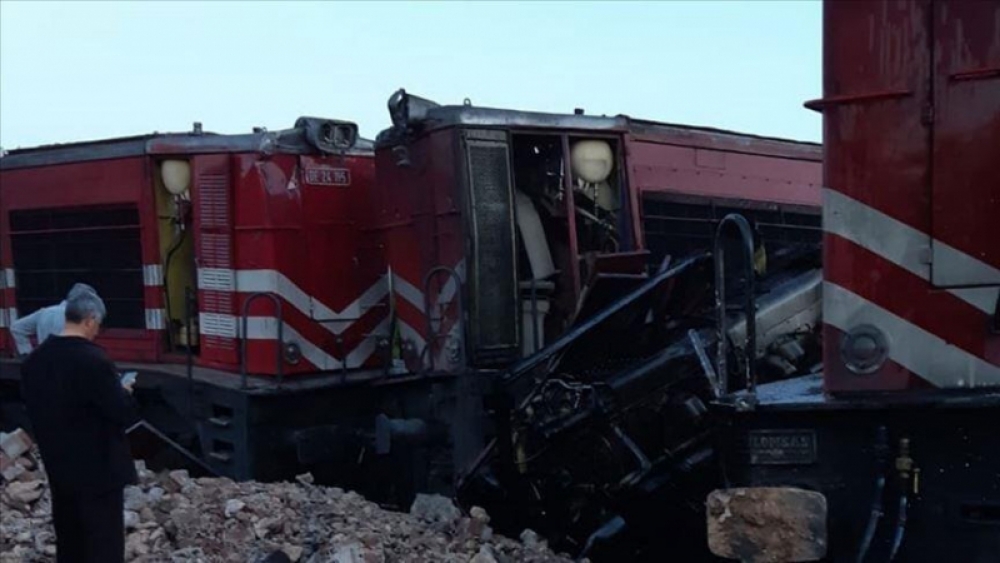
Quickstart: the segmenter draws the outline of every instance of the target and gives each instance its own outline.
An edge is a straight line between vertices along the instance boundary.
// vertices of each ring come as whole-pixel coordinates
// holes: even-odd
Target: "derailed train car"
[[[1000,451],[991,423],[1000,411],[1000,250],[998,149],[1000,145],[1000,6],[995,1],[825,2],[824,98],[807,104],[824,115],[823,272],[799,259],[762,268],[758,238],[744,213],[729,214],[717,228],[711,251],[668,266],[534,356],[509,368],[497,393],[498,436],[460,490],[466,502],[488,505],[512,528],[532,526],[569,551],[607,560],[715,560],[713,556],[752,562],[795,561],[999,561]]]
[[[400,91],[389,100],[393,124],[374,144],[359,138],[353,123],[303,118],[290,130],[231,136],[193,132],[18,150],[0,159],[0,258],[6,281],[2,296],[5,322],[59,300],[72,281],[90,281],[108,300],[111,311],[101,342],[122,366],[140,371],[137,394],[146,420],[201,457],[215,472],[239,478],[281,479],[309,469],[322,481],[357,488],[380,502],[406,504],[415,491],[453,492],[498,430],[482,406],[507,368],[562,338],[621,295],[647,282],[667,261],[710,247],[715,226],[724,215],[738,209],[754,219],[761,267],[811,259],[819,244],[819,146],[621,117],[546,114],[470,106],[441,106]],[[4,423],[17,421],[17,360],[2,360]],[[8,334],[2,332],[5,351],[14,356]]]

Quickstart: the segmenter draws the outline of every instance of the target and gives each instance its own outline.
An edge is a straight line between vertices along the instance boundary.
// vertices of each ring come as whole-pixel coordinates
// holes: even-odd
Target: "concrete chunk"
[[[791,488],[761,488],[730,489],[713,491],[707,499],[707,519],[709,547],[713,554],[747,563],[792,563],[821,560],[826,554],[826,523],[827,507],[825,497],[820,493]]]

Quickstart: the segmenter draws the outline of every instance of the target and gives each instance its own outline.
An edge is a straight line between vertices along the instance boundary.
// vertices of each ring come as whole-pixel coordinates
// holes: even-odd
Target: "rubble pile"
[[[183,470],[159,474],[148,471],[142,462],[137,462],[141,484],[125,489],[126,560],[134,562],[345,563],[436,562],[475,563],[563,562],[570,559],[553,554],[534,532],[526,531],[519,542],[493,534],[486,511],[475,507],[465,516],[447,497],[419,495],[408,514],[386,511],[355,493],[314,485],[310,475],[300,476],[295,483],[236,482],[223,478],[192,478]],[[51,502],[42,467],[25,432],[2,435],[0,461],[3,480],[0,486],[0,563],[52,562],[55,558],[55,540],[51,519]]]

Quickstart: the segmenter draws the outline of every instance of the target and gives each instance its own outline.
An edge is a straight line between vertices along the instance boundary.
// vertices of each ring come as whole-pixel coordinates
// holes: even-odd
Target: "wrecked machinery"
[[[140,372],[137,392],[146,420],[200,455],[217,472],[239,478],[278,479],[308,469],[337,482],[404,500],[416,490],[450,491],[492,436],[492,419],[482,414],[482,401],[503,369],[532,354],[662,266],[667,255],[677,258],[709,248],[714,225],[726,214],[739,209],[753,218],[763,245],[819,242],[819,146],[621,117],[545,114],[471,106],[440,106],[401,91],[389,103],[394,125],[374,143],[359,138],[352,123],[303,117],[292,129],[227,136],[195,131],[14,150],[0,160],[0,262],[3,266],[3,325],[59,298],[72,281],[90,282],[108,299],[112,313],[101,342],[119,364]],[[5,421],[15,425],[17,360],[2,361]],[[8,332],[0,326],[5,354],[15,355]]]
[[[535,526],[568,551],[610,561],[625,554],[644,560],[711,560],[702,545],[719,557],[750,562],[999,561],[1000,444],[989,423],[1000,413],[1000,227],[995,220],[1000,192],[1000,91],[997,29],[1000,7],[996,2],[830,2],[825,3],[825,98],[806,104],[825,116],[822,274],[808,248],[764,249],[745,214],[730,214],[718,225],[711,254],[674,260],[591,315],[535,356],[514,364],[499,380],[496,403],[497,437],[462,484],[461,495],[520,525]]]

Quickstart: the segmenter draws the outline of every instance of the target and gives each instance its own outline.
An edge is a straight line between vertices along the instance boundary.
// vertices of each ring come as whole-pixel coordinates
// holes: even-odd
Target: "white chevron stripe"
[[[414,307],[421,313],[426,313],[425,308],[423,291],[412,284],[397,273],[393,273],[393,281],[395,292]]]
[[[15,273],[13,269],[9,268],[0,270],[0,289],[6,289],[4,288],[12,289],[16,288]]]
[[[927,281],[931,282],[931,244],[935,245],[938,259],[946,255],[946,264],[938,264],[937,271],[949,264],[959,264],[974,271],[984,278],[991,275],[1000,281],[1000,272],[990,266],[939,241],[933,240],[930,236],[837,191],[824,188],[823,213],[823,227],[825,232],[839,236],[869,251]],[[995,309],[1000,289],[989,287],[977,288],[947,289],[948,292],[991,316]]]
[[[388,285],[384,276],[378,280],[360,296],[340,311],[336,311],[308,294],[278,270],[236,270],[201,268],[198,272],[199,288],[204,290],[227,291],[243,293],[272,292],[335,335],[342,335],[371,308],[379,303],[388,294]],[[204,335],[236,338],[240,330],[238,315],[201,313],[199,321],[200,332]],[[304,357],[320,369],[340,369],[341,362],[305,338],[285,322],[284,335],[295,340],[302,348]],[[348,355],[348,367],[355,367],[362,364],[375,352],[379,336],[387,335],[388,323],[388,318],[379,324],[368,338]],[[394,292],[421,312],[425,313],[423,292],[394,272]],[[272,317],[249,317],[248,322],[248,338],[253,339],[277,339],[276,319]],[[421,348],[427,344],[420,331],[402,320],[398,320],[400,336]],[[437,300],[440,306],[454,301],[461,286],[452,276],[444,283]],[[464,280],[464,259],[455,269]]]
[[[862,324],[874,325],[885,334],[888,340],[888,357],[911,372],[942,388],[957,387],[1000,386],[1000,367],[992,364],[951,344],[934,334],[929,332],[834,283],[824,282],[823,322],[846,332]]]
[[[341,369],[343,365],[341,361],[318,346],[295,330],[289,323],[285,322],[282,329],[284,341],[298,343],[304,357],[319,370],[332,370]],[[227,315],[203,314],[201,318],[202,334],[234,338],[243,331],[237,316]],[[388,318],[375,328],[371,334],[347,354],[347,364],[348,368],[355,368],[366,362],[377,349],[379,339],[385,335],[388,328]],[[247,339],[252,340],[276,340],[278,335],[277,318],[266,316],[247,317]]]
[[[369,289],[339,312],[334,310],[304,291],[282,273],[275,270],[240,270],[235,273],[235,290],[241,293],[272,292],[278,295],[305,315],[318,321],[335,334],[340,335],[372,307],[384,298],[387,292],[387,286],[383,277],[376,281]]]
[[[393,276],[395,291],[405,300],[413,306],[419,311],[426,314],[423,290],[415,286],[395,272]],[[450,304],[455,298],[460,286],[454,276],[448,276],[447,280],[441,288],[437,301],[438,305]],[[466,277],[465,272],[465,261],[463,258],[454,268],[459,277],[461,282],[464,283]],[[444,276],[443,272],[440,276]]]

